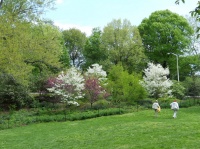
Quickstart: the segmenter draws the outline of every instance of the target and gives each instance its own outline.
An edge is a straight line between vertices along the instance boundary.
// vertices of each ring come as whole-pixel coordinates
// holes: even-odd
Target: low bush
[[[12,128],[15,127],[22,126],[34,123],[39,123],[57,121],[57,122],[64,121],[68,121],[81,120],[99,117],[102,116],[114,115],[119,114],[125,113],[125,109],[113,108],[108,109],[104,109],[80,111],[72,111],[69,109],[62,110],[58,110],[50,111],[52,110],[43,109],[39,108],[41,109],[34,109],[30,110],[24,109],[18,111],[10,112],[5,112],[0,114],[0,129]]]
[[[97,110],[98,109],[104,109],[109,108],[110,104],[110,102],[104,99],[100,100],[99,100],[94,103],[92,107],[92,108]]]
[[[138,100],[137,102],[137,105],[142,106],[149,109],[150,108],[152,107],[153,100],[151,99],[146,99],[142,100]]]
[[[33,101],[33,99],[29,96],[28,89],[24,86],[17,82],[13,76],[5,73],[1,73],[0,76],[0,108],[3,110],[14,109],[18,109],[23,108],[29,106],[30,106]]]
[[[182,108],[187,108],[193,106],[195,104],[190,100],[182,100],[181,102],[180,100],[179,106]]]

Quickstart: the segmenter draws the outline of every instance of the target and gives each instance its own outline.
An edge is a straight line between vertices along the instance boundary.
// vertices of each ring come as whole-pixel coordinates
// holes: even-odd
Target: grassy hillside
[[[137,149],[185,149],[189,148],[192,149],[196,149],[200,147],[200,107],[180,108],[177,119],[173,119],[172,116],[173,112],[169,109],[163,109],[157,119],[154,116],[153,110],[148,110],[131,113],[122,115],[102,117],[87,120],[67,122],[57,122],[36,124],[10,129],[0,131],[0,148],[3,149]]]

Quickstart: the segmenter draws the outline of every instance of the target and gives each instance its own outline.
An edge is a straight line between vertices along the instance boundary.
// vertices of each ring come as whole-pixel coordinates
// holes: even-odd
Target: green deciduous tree
[[[54,26],[47,24],[42,23],[38,25],[35,25],[32,29],[31,38],[32,36],[33,42],[26,42],[30,45],[26,47],[30,50],[25,50],[24,54],[26,56],[24,60],[25,61],[27,65],[29,65],[33,66],[32,72],[30,76],[31,84],[30,83],[31,88],[35,91],[37,91],[43,83],[43,80],[47,80],[46,79],[50,74],[57,73],[62,67],[66,67],[69,66],[69,56],[63,42],[62,33]],[[35,89],[32,87],[36,87]]]
[[[179,56],[179,63],[180,81],[185,80],[186,77],[190,76],[194,76],[200,69],[199,65],[200,63],[199,59],[200,49],[199,51],[200,45],[200,41],[198,37],[197,39],[198,32],[194,32],[190,37],[190,43],[186,48],[184,51],[184,55],[183,56]],[[169,61],[170,69],[170,78],[173,79],[177,78],[176,69],[176,57],[172,55],[170,56],[172,56]],[[196,30],[198,25],[199,25],[199,21],[198,23],[194,17],[192,17],[186,16],[187,20],[188,20],[189,24],[193,29],[194,30]]]
[[[135,71],[139,71],[144,68],[142,67],[145,57],[142,44],[142,41],[138,30],[137,27],[131,25],[130,21],[126,20],[121,21],[121,19],[117,19],[119,20],[113,20],[113,21],[109,23],[104,27],[102,35],[102,40],[104,48],[108,50],[108,54],[109,60],[112,64],[116,64],[121,63],[123,67],[131,73],[131,72]]]
[[[5,0],[2,5],[2,9],[0,9],[0,15],[6,15],[7,21],[9,20],[16,21],[20,20],[22,21],[31,22],[36,21],[40,18],[41,14],[44,14],[47,10],[52,9],[53,9],[55,4],[55,0],[13,0]]]
[[[85,60],[84,68],[88,68],[90,66],[95,63],[101,64],[105,59],[106,61],[107,55],[107,50],[104,50],[106,49],[102,47],[102,33],[100,29],[98,28],[94,28],[92,32],[92,35],[88,37],[88,38],[84,47],[84,51],[83,52]]]
[[[110,90],[111,95],[114,101],[117,102],[124,102],[133,103],[139,100],[141,100],[145,98],[146,97],[146,93],[145,89],[141,86],[139,82],[140,76],[136,74],[129,74],[128,71],[124,70],[122,66],[119,63],[118,65],[111,67],[113,68],[109,71],[108,80],[108,87]]]
[[[83,51],[86,40],[86,36],[84,32],[83,34],[79,29],[71,28],[73,29],[65,30],[63,31],[63,35],[66,48],[69,50],[69,54],[71,62],[71,65],[75,67],[80,67],[80,65],[84,62]]]
[[[154,62],[162,64],[162,65],[165,69],[169,63],[170,66],[172,64],[169,62],[173,55],[168,55],[168,53],[174,53],[178,55],[180,55],[184,54],[184,52],[185,48],[189,45],[190,41],[190,36],[192,35],[193,31],[193,30],[190,26],[185,18],[179,15],[168,10],[163,10],[161,11],[156,11],[152,13],[149,17],[150,18],[145,18],[138,27],[142,38],[143,44],[145,48],[145,52],[149,59]]]
[[[18,0],[14,1],[8,0],[4,2],[3,7],[0,11],[0,20],[1,24],[0,29],[0,69],[4,71],[5,73],[10,74],[21,83],[26,84],[27,86],[30,75],[35,68],[39,69],[40,73],[45,67],[52,71],[57,70],[61,65],[59,61],[62,54],[63,46],[61,42],[62,40],[62,35],[58,28],[44,23],[39,19],[39,15],[43,12],[45,8],[51,7],[51,0],[46,0],[42,1],[38,0],[34,0],[30,1],[26,0]]]
[[[2,40],[0,40],[1,50],[0,48],[1,57],[0,55],[1,63],[0,68],[9,74],[13,74],[14,77],[22,82],[27,82],[28,77],[30,73],[33,69],[37,67],[40,71],[40,73],[43,69],[45,67],[52,71],[56,71],[61,65],[59,61],[61,56],[63,47],[61,43],[62,35],[59,30],[48,25],[42,24],[38,25],[30,24],[21,24],[23,23],[16,24],[15,22],[16,28],[9,27],[10,23],[5,29],[6,26],[0,27],[1,32],[0,35]]]
[[[186,79],[183,83],[184,86],[186,90],[186,95],[189,96],[200,96],[200,78],[197,76],[193,76],[195,77],[190,77],[186,78]]]
[[[185,95],[185,87],[184,87],[182,82],[180,82],[173,80],[172,88],[172,92],[173,96],[177,98],[178,99],[183,99]]]
[[[196,73],[197,75],[200,69],[199,60],[199,56],[197,55],[185,55],[187,56],[179,57],[179,68],[180,76],[180,80],[185,80],[186,77],[191,77],[196,75]],[[175,61],[174,63],[174,67],[170,67],[173,69],[174,72],[176,70]],[[172,75],[174,75],[173,73]],[[173,76],[172,78],[174,78]]]

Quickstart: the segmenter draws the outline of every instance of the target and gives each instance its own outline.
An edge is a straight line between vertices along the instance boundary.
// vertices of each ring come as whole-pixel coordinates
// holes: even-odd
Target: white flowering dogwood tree
[[[84,94],[83,95],[84,85],[84,78],[81,74],[76,68],[72,67],[65,72],[61,72],[61,74],[54,80],[56,81],[51,82],[52,86],[51,88],[47,88],[49,91],[59,96],[61,96],[63,102],[67,102],[69,104],[73,104],[78,106],[78,103],[75,101],[78,99],[83,98]]]
[[[97,64],[90,65],[93,66],[88,68],[86,74],[85,72],[85,76],[92,76],[97,78],[101,81],[103,81],[107,79],[107,77],[106,79],[107,75],[106,71],[103,70],[101,65]]]
[[[145,88],[150,95],[151,96],[157,98],[166,96],[170,96],[172,91],[170,88],[171,87],[173,83],[167,77],[168,74],[169,76],[169,70],[168,68],[164,68],[159,64],[148,63],[148,69],[147,67],[144,71],[144,74],[143,81],[141,81],[142,86]]]

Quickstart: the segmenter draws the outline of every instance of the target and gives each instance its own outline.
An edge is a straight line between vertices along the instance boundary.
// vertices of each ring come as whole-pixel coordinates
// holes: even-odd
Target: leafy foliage
[[[31,87],[32,91],[38,91],[44,81],[45,80],[51,75],[60,71],[60,69],[69,65],[69,60],[65,59],[61,60],[61,58],[63,55],[63,51],[66,50],[63,43],[62,42],[62,35],[60,31],[55,27],[48,24],[44,24],[42,23],[32,28],[32,37],[36,40],[29,44],[33,45],[29,48],[29,51],[25,51],[24,53],[26,57],[24,61],[28,66],[32,66],[32,73],[29,74],[29,84]],[[67,56],[68,58],[68,53],[64,53],[66,58]]]
[[[185,81],[184,80],[183,84],[186,89],[186,95],[189,96],[200,96],[200,78],[198,76],[194,76],[192,77],[187,77]]]
[[[145,58],[146,58],[144,54],[142,43],[142,41],[138,30],[137,27],[131,25],[130,21],[126,20],[126,19],[122,21],[121,19],[117,19],[119,20],[114,20],[104,27],[102,35],[102,40],[104,48],[108,51],[108,58],[111,63],[115,65],[120,63],[128,72],[138,72],[142,70],[142,66],[144,66]]]
[[[7,15],[7,16],[9,19],[12,18],[12,20],[23,20],[29,22],[34,21],[32,20],[36,21],[39,19],[40,15],[45,13],[47,10],[52,9],[53,9],[55,4],[55,0],[13,0],[6,0],[2,1],[2,7],[0,11],[0,15]]]
[[[92,32],[92,35],[89,37],[88,38],[84,47],[84,51],[83,52],[85,60],[85,63],[83,67],[86,68],[87,68],[91,65],[95,63],[101,64],[103,61],[107,59],[107,50],[104,50],[106,49],[102,47],[102,33],[99,28],[94,28]]]
[[[62,35],[57,27],[47,24],[46,24],[39,19],[39,15],[51,4],[52,0],[46,0],[42,1],[34,0],[30,1],[26,0],[18,0],[14,1],[8,0],[3,3],[4,5],[0,11],[1,14],[0,17],[1,24],[0,29],[0,48],[0,69],[9,74],[12,74],[14,78],[24,85],[28,85],[29,81],[29,77],[33,69],[39,69],[40,73],[44,71],[48,71],[53,72],[57,71],[61,66],[59,61],[62,53],[63,44],[61,43],[62,39]]]
[[[183,99],[185,95],[185,88],[182,83],[183,82],[180,82],[173,80],[172,89],[172,94],[175,98],[179,99]]]
[[[28,90],[24,86],[20,84],[15,80],[13,76],[5,73],[1,73],[0,76],[0,108],[3,109],[7,110],[12,109],[19,109],[27,106],[28,108],[33,101],[29,94]]]
[[[113,68],[109,71],[108,80],[108,88],[110,89],[111,95],[114,101],[116,102],[120,102],[125,101],[131,103],[133,103],[137,101],[137,100],[141,100],[145,98],[146,97],[146,93],[143,87],[140,85],[139,80],[140,79],[139,75],[134,74],[130,74],[125,70],[124,70],[122,66],[118,64],[118,65],[111,67]]]
[[[199,59],[199,55],[185,55],[187,56],[181,57],[179,59],[179,64],[180,76],[180,80],[184,80],[188,77],[198,76],[198,73],[200,69],[200,64],[199,66],[200,62]],[[174,61],[174,67],[170,68],[172,69],[176,69],[175,66],[176,61],[175,63]],[[173,78],[172,76],[169,77]],[[172,74],[173,76],[175,75],[173,74]]]
[[[35,110],[31,109],[27,110],[28,109],[22,109],[18,111],[14,111],[11,115],[11,113],[1,113],[0,116],[0,130],[5,129],[6,129],[28,125],[36,123],[54,122],[73,121],[78,120],[82,120],[94,118],[104,116],[116,115],[125,113],[129,112],[129,111],[125,109],[113,108],[100,109],[100,105],[98,108],[98,110],[86,110],[76,111],[70,112],[71,109],[69,109],[65,112],[67,112],[67,116],[65,119],[65,114],[62,110],[58,110],[40,109]]]
[[[149,17],[150,18],[145,18],[141,23],[138,28],[141,36],[142,37],[142,41],[145,48],[145,53],[152,62],[159,63],[165,68],[171,65],[170,60],[171,62],[172,55],[168,55],[168,53],[174,53],[178,55],[180,55],[184,54],[184,52],[185,48],[189,45],[190,41],[190,36],[192,35],[193,31],[193,30],[184,17],[180,16],[179,15],[168,10],[164,10],[160,11],[156,11],[152,13]]]
[[[84,61],[83,52],[84,45],[86,41],[86,37],[85,33],[83,33],[78,29],[73,28],[71,29],[62,31],[65,44],[66,48],[70,51],[68,51],[69,53],[71,64],[74,67],[78,67],[76,68],[80,67],[80,66],[83,62]]]

